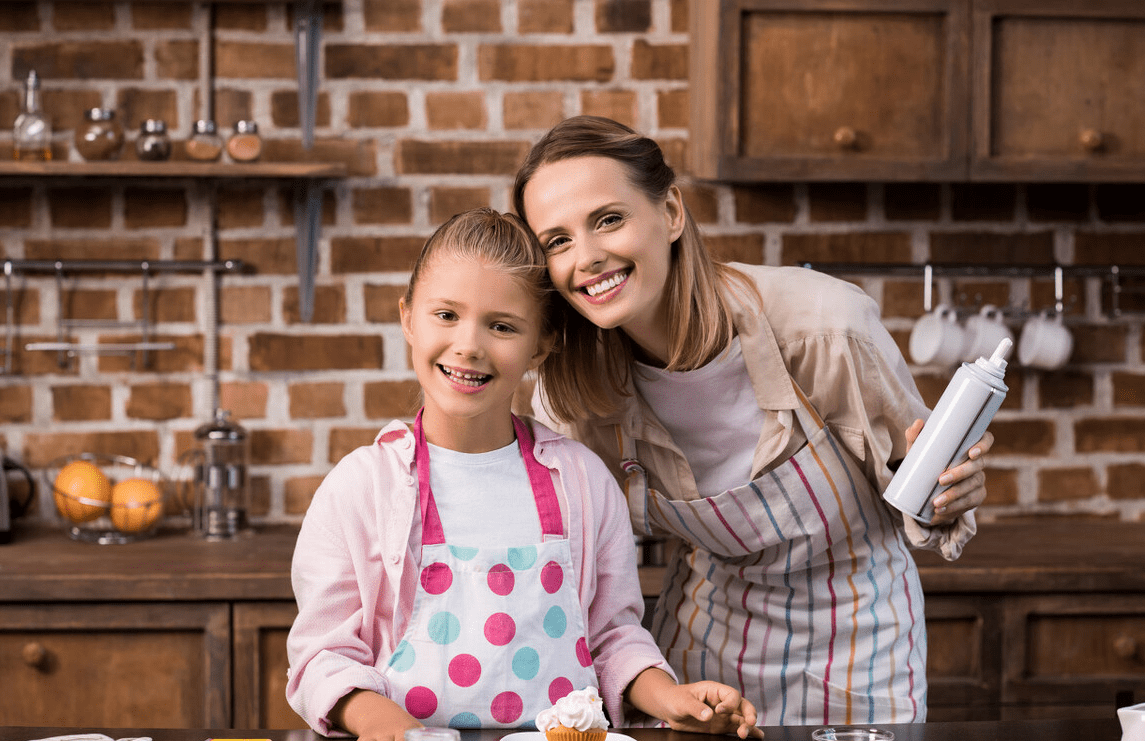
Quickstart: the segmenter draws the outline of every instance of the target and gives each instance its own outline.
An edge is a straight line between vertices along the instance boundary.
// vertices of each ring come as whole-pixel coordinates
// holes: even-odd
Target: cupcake
[[[547,741],[605,741],[609,724],[604,714],[602,701],[595,687],[588,687],[584,689],[571,692],[549,708],[538,713],[535,721],[538,730],[545,733]]]

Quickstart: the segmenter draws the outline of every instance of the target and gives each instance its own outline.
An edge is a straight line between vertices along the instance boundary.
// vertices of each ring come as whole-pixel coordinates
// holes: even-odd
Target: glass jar
[[[158,119],[146,119],[141,126],[140,133],[135,144],[137,156],[140,160],[151,161],[160,161],[167,160],[171,153],[171,143],[165,122]]]
[[[219,159],[223,148],[223,141],[217,130],[217,126],[214,120],[199,120],[194,122],[191,135],[186,143],[185,148],[188,158],[199,161],[214,161]]]
[[[40,79],[35,70],[30,70],[24,84],[24,94],[21,100],[21,110],[13,125],[13,158],[18,161],[50,161],[52,157],[51,145],[52,131],[51,124],[42,107]]]
[[[74,141],[76,149],[83,158],[89,161],[110,160],[118,158],[122,147],[124,137],[122,128],[117,120],[114,109],[100,108],[92,108],[84,111],[84,124],[75,130]]]
[[[257,123],[252,120],[241,120],[235,123],[234,131],[226,144],[227,153],[235,162],[254,162],[260,157],[262,149],[262,141],[258,131]]]

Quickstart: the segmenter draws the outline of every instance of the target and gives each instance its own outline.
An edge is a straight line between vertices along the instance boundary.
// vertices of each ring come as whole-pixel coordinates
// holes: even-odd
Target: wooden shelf
[[[181,161],[147,162],[140,161],[74,162],[33,162],[1,161],[0,176],[69,177],[85,176],[92,177],[154,177],[158,178],[179,177],[222,178],[286,178],[315,179],[344,177],[347,173],[346,164],[329,162],[261,162],[245,164]]]

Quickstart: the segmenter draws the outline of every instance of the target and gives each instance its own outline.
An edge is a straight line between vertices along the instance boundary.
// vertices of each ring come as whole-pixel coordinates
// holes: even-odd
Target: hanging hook
[[[1064,303],[1063,270],[1061,266],[1056,266],[1054,272],[1055,308],[1056,313],[1060,315],[1064,310]]]
[[[927,263],[924,267],[924,310],[929,313],[932,308],[932,291],[933,269],[931,264]]]

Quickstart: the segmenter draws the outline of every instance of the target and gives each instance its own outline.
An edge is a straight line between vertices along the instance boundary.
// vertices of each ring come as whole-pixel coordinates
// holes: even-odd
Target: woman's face
[[[602,329],[619,327],[647,351],[665,360],[667,351],[666,288],[671,267],[671,245],[684,229],[684,211],[679,190],[673,185],[665,199],[654,202],[630,182],[624,165],[608,157],[586,156],[557,161],[540,167],[524,188],[523,197],[528,222],[545,248],[550,275],[556,288],[576,310]]]

